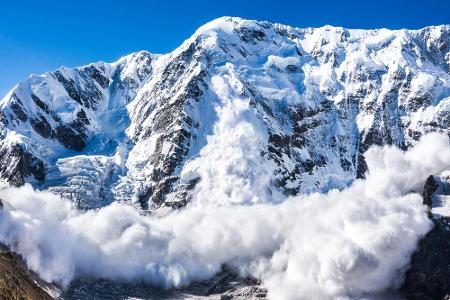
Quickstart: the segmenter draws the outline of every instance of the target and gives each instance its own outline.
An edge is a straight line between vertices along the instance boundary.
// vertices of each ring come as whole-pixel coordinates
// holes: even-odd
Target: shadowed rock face
[[[43,300],[52,299],[49,294],[38,285],[37,282],[41,282],[43,286],[51,286],[39,279],[37,275],[31,273],[26,267],[22,260],[16,255],[12,253],[4,246],[0,243],[0,300]],[[3,210],[3,203],[1,198],[0,201],[0,210]]]
[[[225,300],[232,299],[238,300],[255,299],[266,299],[266,291],[260,287],[258,281],[251,279],[243,279],[228,271],[223,271],[210,280],[193,283],[184,288],[167,290],[144,283],[126,283],[114,281],[81,279],[73,281],[61,297],[68,300],[83,299],[97,300],[108,299],[125,299],[129,298],[138,299],[194,299],[198,298],[205,299],[221,299]]]
[[[446,299],[450,299],[450,229],[450,218],[432,218],[434,223],[434,227],[420,243],[418,249],[412,257],[411,266],[410,270],[406,272],[405,282],[402,288],[402,292],[407,299],[427,300]]]
[[[433,196],[450,195],[449,191],[442,187],[448,185],[450,182],[444,182],[437,176],[430,176],[425,183],[423,195],[424,197],[424,202],[431,210],[430,216],[435,226],[420,243],[418,249],[414,254],[411,261],[411,268],[407,271],[404,284],[403,283],[402,292],[407,299],[427,300],[446,299],[450,299],[450,217],[433,214]]]
[[[427,179],[424,186],[423,195],[423,202],[431,211],[432,207],[432,201],[433,195],[437,190],[439,186],[439,181],[435,179],[434,175],[430,175]]]
[[[24,150],[21,145],[3,146],[0,143],[0,178],[5,179],[14,186],[20,186],[24,184],[26,177],[31,176],[35,179],[41,181],[45,179],[44,162],[32,154]]]
[[[44,290],[37,285],[20,263],[17,257],[6,250],[0,247],[0,299],[5,300],[40,300],[53,299]]]

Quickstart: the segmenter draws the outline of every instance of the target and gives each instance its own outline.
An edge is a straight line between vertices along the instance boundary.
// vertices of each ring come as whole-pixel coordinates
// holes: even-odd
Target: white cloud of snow
[[[1,189],[0,194],[5,206],[0,213],[0,240],[24,257],[29,267],[39,273],[43,279],[67,284],[75,276],[83,275],[130,280],[140,279],[167,287],[184,285],[193,280],[212,277],[225,263],[244,273],[260,278],[272,299],[324,299],[345,296],[351,297],[382,291],[395,285],[419,240],[432,227],[419,194],[427,176],[450,168],[450,150],[448,137],[434,133],[426,136],[407,153],[392,147],[374,147],[366,153],[369,174],[365,180],[357,180],[346,190],[288,198],[279,204],[261,203],[250,205],[245,200],[249,195],[246,185],[233,184],[233,180],[224,180],[222,171],[212,172],[207,168],[209,185],[201,185],[196,197],[204,197],[200,204],[193,204],[184,209],[162,217],[143,215],[137,210],[124,204],[114,203],[101,209],[84,212],[78,211],[69,203],[50,193],[34,191],[30,186]],[[232,192],[233,197],[244,197],[229,205],[218,205],[214,199],[227,199],[229,189],[244,189],[244,193]],[[218,158],[214,163],[220,168],[227,165],[227,160]],[[237,177],[242,175],[238,168]]]
[[[231,74],[212,77],[212,84],[217,95],[223,103],[215,109],[219,120],[214,125],[213,134],[207,137],[207,144],[200,150],[200,156],[188,163],[183,169],[181,176],[182,180],[187,181],[196,177],[201,177],[201,181],[197,184],[194,196],[193,205],[199,206],[212,205],[220,206],[232,204],[243,204],[262,203],[279,199],[279,195],[269,195],[268,190],[273,170],[273,163],[264,158],[261,154],[266,147],[267,135],[261,122],[257,117],[248,100],[238,96],[235,91],[242,89],[242,83]]]

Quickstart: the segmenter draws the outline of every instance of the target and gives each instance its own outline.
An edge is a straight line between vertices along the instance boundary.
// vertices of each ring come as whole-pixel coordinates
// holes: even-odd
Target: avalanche
[[[396,287],[418,241],[431,227],[420,196],[421,186],[427,176],[450,168],[450,147],[448,137],[434,133],[426,136],[414,147],[406,152],[390,146],[372,148],[365,154],[369,171],[365,180],[358,180],[342,191],[333,190],[325,194],[286,198],[279,204],[249,204],[245,201],[221,202],[217,204],[216,199],[224,199],[230,195],[243,199],[253,199],[247,193],[259,194],[260,185],[257,180],[249,182],[251,189],[223,178],[220,172],[212,173],[207,169],[201,169],[217,184],[201,187],[196,191],[201,203],[196,204],[196,197],[188,207],[162,217],[143,215],[137,209],[124,204],[114,203],[98,210],[78,211],[70,202],[50,193],[33,191],[30,185],[19,188],[5,188],[0,191],[0,198],[4,199],[4,207],[0,215],[0,240],[24,257],[28,266],[46,280],[68,284],[74,277],[83,275],[126,280],[142,280],[167,287],[186,285],[191,281],[209,278],[220,271],[224,263],[243,274],[260,278],[271,299],[330,299],[342,296],[356,297]],[[226,165],[227,161],[216,161]],[[238,168],[236,175],[241,176]]]

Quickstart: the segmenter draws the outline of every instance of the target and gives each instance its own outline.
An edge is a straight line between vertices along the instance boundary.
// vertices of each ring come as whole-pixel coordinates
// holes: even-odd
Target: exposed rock
[[[71,127],[65,126],[60,126],[56,128],[56,136],[58,140],[59,141],[65,146],[70,149],[81,151],[86,145],[86,135],[82,133],[78,132]]]
[[[153,286],[142,282],[126,283],[122,282],[105,280],[81,279],[73,281],[65,292],[62,297],[67,300],[76,299],[87,299],[91,300],[112,299],[197,299],[195,298],[224,300],[233,299],[237,300],[256,299],[266,299],[266,291],[260,286],[258,281],[248,278],[242,278],[228,271],[223,271],[211,279],[200,282],[193,283],[186,287],[175,289],[165,289]]]
[[[21,264],[19,259],[8,251],[0,247],[0,299],[5,300],[41,300],[52,299],[49,294],[36,284],[32,277]]]
[[[450,190],[443,189],[442,186],[450,183],[439,176],[430,176],[427,180],[424,187],[424,203],[430,207],[431,211],[431,218],[434,224],[433,228],[420,243],[418,249],[412,257],[410,269],[406,272],[405,281],[402,287],[402,292],[407,299],[427,300],[450,299],[450,217],[439,215],[433,213],[433,204],[436,205],[436,201],[433,201],[433,197],[440,196],[450,196]]]
[[[434,193],[435,193],[439,186],[439,182],[435,179],[433,175],[430,175],[427,179],[424,186],[423,195],[423,203],[427,206],[428,206],[431,211],[432,208],[432,197]]]
[[[450,272],[449,268],[450,264],[450,218],[437,218],[433,217],[434,227],[420,243],[418,249],[413,255],[411,263],[411,268],[407,271],[404,284],[402,288],[402,292],[407,299],[427,300],[450,299]]]
[[[247,121],[262,132],[257,153],[275,166],[271,175],[272,188],[289,195],[345,188],[356,178],[364,177],[367,170],[363,153],[373,145],[394,145],[402,149],[410,148],[426,133],[436,131],[450,134],[450,26],[429,27],[418,30],[353,30],[331,27],[299,29],[283,25],[232,18],[221,18],[201,28],[190,38],[170,54],[159,56],[143,51],[131,54],[113,63],[100,62],[74,69],[64,68],[38,76],[34,75],[17,86],[2,102],[0,113],[0,177],[15,186],[30,182],[39,188],[57,193],[84,209],[98,208],[115,201],[130,202],[144,210],[167,206],[177,209],[186,205],[191,198],[191,192],[202,179],[195,171],[184,173],[186,165],[199,157],[216,129],[218,112],[234,101],[241,104]],[[225,272],[211,282],[195,284],[185,289],[174,291],[163,291],[143,285],[129,285],[99,280],[77,280],[66,293],[68,298],[122,297],[150,291],[167,297],[202,296],[241,297],[266,296],[256,283],[243,280]],[[442,298],[450,291],[447,217],[434,218],[436,227],[422,242],[406,278],[404,290],[409,297]],[[430,177],[424,189],[424,203],[433,209],[434,197],[441,187],[435,177]]]
[[[22,146],[17,144],[9,145],[2,145],[0,142],[0,178],[5,179],[14,186],[22,186],[25,182],[25,178],[29,176],[33,176],[35,180],[42,181],[45,179],[45,168],[43,162],[32,154],[24,150]]]

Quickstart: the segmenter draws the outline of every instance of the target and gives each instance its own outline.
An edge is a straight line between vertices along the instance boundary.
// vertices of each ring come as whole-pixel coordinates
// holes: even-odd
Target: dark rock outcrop
[[[405,280],[401,290],[403,294],[407,299],[418,300],[425,300],[450,299],[450,217],[437,215],[430,213],[430,216],[434,224],[433,228],[420,243],[418,249],[414,254],[411,261],[411,266],[405,276]],[[433,207],[433,196],[442,193],[449,195],[445,189],[441,187],[449,183],[441,182],[439,177],[433,176],[429,176],[425,184],[423,194],[424,202],[431,210]]]
[[[433,175],[430,175],[427,179],[425,183],[423,193],[422,192],[423,198],[423,202],[430,210],[432,207],[432,197],[434,193],[435,193],[439,186],[438,182],[436,180]]]
[[[0,247],[0,300],[48,300],[52,299],[47,292],[37,285],[28,272],[24,268],[17,257],[8,251]]]
[[[141,282],[128,283],[106,280],[80,279],[73,281],[62,296],[65,300],[84,299],[94,300],[109,299],[128,299],[130,298],[141,299],[218,299],[229,300],[266,299],[266,291],[260,286],[258,281],[250,278],[242,278],[228,270],[225,270],[211,279],[199,282],[195,282],[186,287],[175,289],[165,289]]]
[[[450,218],[437,218],[433,217],[434,227],[420,243],[418,249],[412,257],[411,268],[407,271],[404,284],[402,288],[402,292],[407,299],[424,300],[450,299]]]

